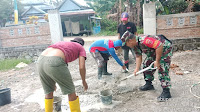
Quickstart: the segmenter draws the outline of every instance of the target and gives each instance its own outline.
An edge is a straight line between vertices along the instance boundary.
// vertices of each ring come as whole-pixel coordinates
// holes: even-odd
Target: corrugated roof
[[[71,11],[64,12],[60,12],[61,17],[63,14],[63,16],[66,15],[77,15],[90,14],[95,14],[95,11],[91,9],[85,9],[85,10]]]
[[[25,12],[20,15],[22,16],[32,14],[45,14],[46,12],[40,9],[33,6],[30,7],[30,8],[25,11]]]
[[[61,12],[74,11],[82,10],[89,9],[88,7],[84,6],[83,6],[79,4],[73,0],[64,0],[57,9]]]
[[[56,7],[53,7],[53,6],[46,3],[25,3],[24,6],[25,7],[31,8],[29,7],[34,6],[42,10],[50,9],[54,9]]]

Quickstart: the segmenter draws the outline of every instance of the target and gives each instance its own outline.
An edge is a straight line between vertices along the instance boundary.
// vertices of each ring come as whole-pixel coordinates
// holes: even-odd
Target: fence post
[[[143,24],[144,34],[152,35],[156,35],[156,11],[155,2],[150,2],[152,3],[147,3],[143,4]]]
[[[63,33],[62,28],[60,14],[58,10],[49,10],[48,12],[48,16],[50,29],[51,39],[53,44],[60,41],[63,41],[63,35],[62,31]]]

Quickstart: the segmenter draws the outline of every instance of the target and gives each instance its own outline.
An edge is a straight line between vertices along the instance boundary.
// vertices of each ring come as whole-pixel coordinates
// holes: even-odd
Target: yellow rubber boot
[[[53,112],[53,103],[54,99],[45,99],[45,112]]]
[[[79,97],[77,97],[77,99],[73,101],[69,101],[69,104],[71,112],[82,112],[80,110]]]

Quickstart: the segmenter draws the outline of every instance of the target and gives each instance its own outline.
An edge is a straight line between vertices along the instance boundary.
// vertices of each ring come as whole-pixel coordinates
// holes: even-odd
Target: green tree
[[[173,14],[180,13],[184,12],[188,5],[188,3],[184,0],[160,0],[161,3],[164,8],[164,12],[163,10],[162,14]]]
[[[0,5],[0,21],[5,23],[6,21],[11,19],[13,14],[14,14],[14,1],[12,0],[1,0]],[[18,15],[20,16],[23,10],[23,5],[18,1],[17,0],[18,8]]]
[[[102,16],[103,15],[105,15],[107,11],[111,10],[111,8],[116,4],[114,3],[118,0],[85,0],[90,7],[95,10],[98,14]]]
[[[185,0],[145,0],[85,0],[89,6],[95,10],[99,16],[104,17],[106,17],[106,15],[111,14],[114,14],[110,16],[110,15],[108,17],[111,17],[113,20],[118,21],[118,25],[121,21],[120,22],[120,17],[121,13],[125,11],[129,13],[130,15],[129,21],[134,22],[137,26],[141,27],[142,25],[142,17],[143,19],[142,8],[144,3],[155,2],[156,6],[156,11],[158,15],[163,15],[180,13],[184,12],[187,8],[188,6],[188,2]],[[108,24],[107,20],[102,20],[103,23],[107,23]],[[198,5],[199,3],[200,0],[196,0],[197,4]],[[103,26],[109,27],[111,25],[106,26],[106,25]],[[196,9],[198,9],[198,6],[197,7],[196,5]],[[106,18],[102,18],[104,19]]]
[[[8,19],[8,17],[12,14],[14,9],[13,8],[12,3],[13,5],[12,0],[1,0],[0,5],[0,17],[1,21],[3,19]]]
[[[199,3],[197,1],[194,5],[194,6],[192,10],[195,12],[200,11],[200,0]]]
[[[117,28],[117,24],[118,26],[117,21],[113,21],[106,18],[107,17],[102,17],[104,18],[101,20],[101,27],[104,29],[108,31],[112,31],[116,32]]]

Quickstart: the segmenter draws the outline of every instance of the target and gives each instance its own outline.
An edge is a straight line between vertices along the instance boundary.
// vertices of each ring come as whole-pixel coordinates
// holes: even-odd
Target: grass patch
[[[26,59],[6,59],[4,60],[0,60],[0,71],[4,71],[9,70],[15,68],[15,66],[21,62],[23,62],[27,64],[29,64],[33,61]]]
[[[102,29],[100,33],[98,34],[95,35],[97,36],[118,36],[117,30],[112,31],[108,30]],[[143,28],[137,27],[137,33],[139,34],[143,34]]]

